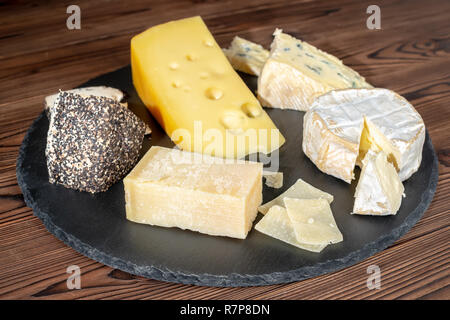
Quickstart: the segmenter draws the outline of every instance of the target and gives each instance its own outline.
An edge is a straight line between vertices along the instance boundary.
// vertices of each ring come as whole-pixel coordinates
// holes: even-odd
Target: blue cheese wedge
[[[304,111],[308,110],[315,97],[335,89],[358,88],[368,88],[372,87],[357,72],[346,66],[337,58],[303,41],[297,39],[277,29],[274,33],[274,39],[271,45],[271,51],[258,79],[258,97],[263,105],[269,107]]]
[[[296,237],[295,233],[294,228],[288,216],[286,209],[280,206],[274,205],[276,206],[271,207],[267,214],[256,224],[255,229],[269,236],[277,239],[299,248],[302,249],[314,252],[319,252],[323,250],[327,245],[310,245],[299,242]]]
[[[329,203],[324,199],[299,199],[285,198],[284,201],[288,216],[293,227],[296,239],[300,243],[311,245],[323,245],[334,244],[342,241],[343,237],[335,222]]]
[[[259,76],[262,68],[269,56],[269,51],[265,49],[260,45],[242,38],[236,36],[228,49],[223,49],[224,52],[234,69],[248,74],[253,75]]]

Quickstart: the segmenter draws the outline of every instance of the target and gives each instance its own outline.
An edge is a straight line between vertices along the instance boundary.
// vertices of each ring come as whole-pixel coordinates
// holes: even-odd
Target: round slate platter
[[[245,240],[210,236],[174,228],[165,228],[139,224],[127,221],[125,216],[123,183],[119,182],[103,193],[93,194],[71,190],[49,183],[44,154],[49,121],[43,112],[29,129],[23,141],[17,163],[17,178],[27,204],[42,221],[48,230],[65,243],[84,255],[109,266],[134,274],[154,279],[189,284],[213,286],[250,286],[292,282],[339,270],[354,264],[384,249],[407,232],[421,217],[431,202],[436,187],[438,176],[437,160],[428,132],[423,150],[423,159],[419,171],[404,183],[406,196],[396,216],[376,217],[351,215],[356,179],[351,185],[319,171],[301,150],[303,112],[272,109],[265,109],[286,138],[286,142],[280,150],[280,169],[284,174],[284,186],[278,190],[264,186],[263,197],[265,203],[283,192],[300,178],[333,195],[335,200],[331,205],[336,222],[343,234],[344,242],[328,246],[319,254],[302,250],[267,236],[253,229]],[[136,114],[149,124],[153,132],[150,138],[145,137],[141,156],[153,145],[173,147],[172,142],[143,106],[132,85],[129,66],[89,81],[81,86],[104,85],[118,88],[126,92],[129,106]],[[244,75],[240,75],[253,91],[256,86],[256,78]],[[255,223],[261,218],[259,213]]]

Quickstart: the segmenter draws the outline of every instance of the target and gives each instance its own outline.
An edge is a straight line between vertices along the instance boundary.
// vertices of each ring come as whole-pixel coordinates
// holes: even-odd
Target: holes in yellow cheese
[[[223,94],[224,94],[222,90],[214,87],[209,87],[211,88],[206,89],[205,94],[207,98],[213,100],[217,100],[221,98],[222,98]]]
[[[244,103],[241,107],[242,111],[249,117],[254,118],[259,116],[262,114],[261,109],[261,107],[253,103]]]
[[[230,130],[233,133],[239,133],[244,131],[243,127],[246,127],[247,120],[246,115],[238,111],[228,111],[223,114],[220,120],[220,121],[225,128]]]
[[[176,62],[172,62],[169,64],[169,68],[172,70],[177,70],[179,68],[179,64]]]
[[[213,41],[209,39],[205,39],[203,42],[203,44],[207,47],[213,47]]]
[[[197,55],[196,55],[192,53],[188,54],[187,53],[186,58],[187,60],[192,62],[193,61],[197,60],[198,59]]]

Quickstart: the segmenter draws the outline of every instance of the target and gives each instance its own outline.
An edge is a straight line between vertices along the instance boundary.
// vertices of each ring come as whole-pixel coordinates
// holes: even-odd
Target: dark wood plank
[[[218,1],[78,1],[82,11],[82,30],[69,31],[66,27],[66,8],[71,2],[54,0],[45,2],[10,2],[3,4],[0,16],[0,298],[9,299],[268,299],[445,299],[449,298],[450,154],[450,76],[448,69],[450,62],[450,21],[448,17],[450,2],[443,0],[378,1],[382,16],[382,29],[377,31],[368,30],[365,25],[367,1],[279,1],[259,0],[222,2]],[[414,104],[424,119],[439,158],[440,177],[435,198],[422,219],[407,234],[388,249],[356,265],[338,272],[291,284],[246,288],[209,288],[167,283],[137,277],[103,265],[82,256],[53,237],[25,205],[15,177],[15,164],[20,144],[29,125],[42,110],[43,97],[60,89],[69,89],[91,78],[129,64],[129,41],[132,36],[155,24],[193,15],[202,15],[219,43],[225,47],[236,34],[269,47],[273,30],[278,27],[337,56],[364,75],[373,85],[390,88],[402,94]],[[80,266],[82,273],[82,290],[68,290],[66,268],[74,264]],[[368,290],[366,283],[368,265],[379,265],[382,273],[381,290]]]

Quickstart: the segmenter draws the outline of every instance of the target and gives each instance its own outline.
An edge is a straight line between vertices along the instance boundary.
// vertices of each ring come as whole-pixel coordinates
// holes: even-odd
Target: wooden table
[[[381,30],[369,30],[366,26],[368,1],[217,1],[57,1],[42,3],[38,1],[3,3],[0,13],[0,298],[7,299],[311,299],[450,299],[449,283],[450,135],[450,2],[446,0],[375,1],[381,9]],[[424,217],[402,238],[386,250],[360,263],[341,271],[296,283],[248,288],[215,288],[190,286],[149,280],[116,270],[84,257],[52,236],[25,205],[15,177],[15,164],[20,144],[30,124],[42,111],[44,97],[61,89],[72,88],[94,77],[129,64],[129,43],[132,36],[155,24],[201,14],[220,45],[227,46],[234,36],[239,35],[269,47],[274,28],[278,27],[335,55],[366,77],[373,85],[395,90],[414,104],[426,123],[439,159],[439,182],[434,199]],[[76,3],[81,9],[81,30],[68,30],[66,7]],[[68,290],[66,267],[78,264],[82,273],[80,290]],[[381,289],[369,290],[366,285],[369,265],[378,265],[381,269]]]

